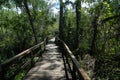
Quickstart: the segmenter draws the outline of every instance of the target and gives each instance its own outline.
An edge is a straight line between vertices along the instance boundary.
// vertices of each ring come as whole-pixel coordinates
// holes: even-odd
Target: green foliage
[[[107,54],[103,55],[103,54],[96,57],[97,58],[95,64],[96,64],[95,67],[95,71],[96,77],[100,77],[101,79],[99,80],[107,79],[108,78],[110,80],[119,80],[120,78],[120,66],[119,66],[120,64],[119,60],[120,58],[120,54],[116,54],[118,55],[114,54],[110,55]]]
[[[29,47],[33,45],[34,45],[33,37],[33,33],[29,23],[29,19],[28,16],[25,11],[22,5],[21,6],[22,0],[21,2],[17,2],[17,0],[11,1],[12,0],[5,1],[7,2],[3,1],[5,2],[2,1],[4,4],[0,6],[1,7],[0,12],[0,30],[0,53],[3,53],[1,54],[0,55],[0,62],[2,62],[7,59],[15,55]],[[52,28],[52,27],[56,21],[56,19],[51,16],[48,15],[50,15],[47,10],[47,3],[43,0],[38,0],[37,2],[32,0],[28,0],[28,4],[31,4],[32,8],[30,8],[30,13],[34,19],[34,25],[37,32],[37,36],[40,43],[42,39],[51,34]],[[9,5],[4,5],[7,4]],[[34,9],[35,6],[35,11]],[[17,10],[18,9],[20,10]]]
[[[23,5],[23,1],[26,1],[24,0],[21,1],[17,0],[4,0],[0,1],[0,63],[2,63],[6,60],[14,56],[24,50],[34,45],[35,45],[34,40],[34,36],[32,30],[30,22],[29,24],[29,19],[30,19],[25,9],[25,5]],[[53,14],[49,12],[49,9],[47,4],[46,1],[42,0],[36,0],[38,1],[30,0],[26,0],[28,5],[30,15],[32,16],[33,22],[34,27],[37,33],[36,35],[38,39],[38,42],[44,41],[42,40],[46,37],[52,36],[50,35],[55,35],[55,32],[58,32],[58,20],[56,20],[56,17],[50,16]],[[15,64],[7,66],[9,67],[9,69],[5,75],[7,79],[8,78],[15,74],[16,70],[19,70],[21,65],[23,65],[26,61],[30,60],[29,58],[25,58],[20,61],[18,65]],[[17,75],[14,80],[21,80],[29,69],[30,67],[30,65],[28,65],[25,70],[23,70],[18,74]],[[35,62],[39,59],[37,58],[35,58],[34,61]],[[41,47],[42,49],[44,48],[42,47]]]
[[[73,7],[73,9],[68,9],[64,5],[63,23],[64,21],[63,28],[63,34],[64,40],[73,52],[75,53],[76,57],[80,58],[82,56],[90,53],[91,49],[93,50],[94,54],[93,54],[96,59],[96,68],[95,72],[97,76],[98,77],[102,80],[106,80],[104,79],[108,78],[111,80],[119,80],[119,70],[120,68],[116,65],[120,65],[119,61],[120,43],[120,16],[119,18],[120,12],[119,5],[120,1],[118,0],[81,0],[82,3],[86,5],[86,7],[82,7],[81,10],[81,16],[80,25],[80,29],[78,37],[80,38],[79,44],[80,44],[78,48],[74,51],[74,44],[76,37],[75,38],[76,32],[76,13],[74,10],[74,6],[76,6],[76,3],[72,3]],[[29,22],[29,16],[26,14],[25,5],[23,5],[23,1],[26,1],[24,0],[21,1],[17,0],[1,0],[0,3],[0,54],[0,63],[1,63],[22,51],[33,45],[34,45],[34,37],[31,26]],[[32,0],[25,0],[27,1],[28,7],[30,11],[30,15],[32,16],[34,28],[37,33],[36,35],[39,43],[40,42],[47,36],[52,36],[58,34],[58,32],[59,16],[55,17],[51,16],[53,15],[49,8],[53,5],[48,6],[45,0],[36,0],[38,1]],[[25,73],[25,71],[23,71],[14,79],[16,80],[20,80]],[[12,71],[8,71],[8,74],[6,74],[8,77],[15,72],[13,68]],[[94,40],[94,34],[96,30],[96,35]],[[93,46],[92,41],[94,41],[94,46],[95,47],[91,48]],[[68,0],[66,0],[67,6],[68,4]],[[100,56],[98,58],[98,55],[102,55]],[[36,57],[35,62],[37,59]]]
[[[27,71],[25,70],[23,71],[16,76],[14,80],[19,80],[23,79],[23,78]]]
[[[74,10],[64,8],[65,12],[64,13],[64,26],[63,30],[64,34],[63,37],[64,40],[73,52],[78,59],[81,59],[83,55],[88,54],[92,51],[93,51],[93,55],[96,59],[98,63],[94,66],[98,66],[100,67],[99,64],[101,64],[101,67],[96,69],[95,72],[97,73],[97,70],[99,75],[98,76],[96,75],[98,74],[94,75],[100,78],[100,80],[106,80],[107,76],[109,79],[110,80],[119,80],[120,76],[119,72],[120,67],[113,67],[119,65],[119,61],[120,43],[120,22],[119,24],[120,18],[120,9],[119,5],[120,1],[118,0],[80,0],[82,3],[86,5],[86,6],[81,8],[81,13],[80,25],[79,30],[80,28],[79,35],[80,36],[78,36],[80,40],[78,44],[80,44],[78,48],[74,50],[74,42],[76,38],[76,36],[75,36],[77,32],[76,27],[76,15]],[[103,62],[103,66],[101,62],[101,60]],[[98,57],[97,57],[98,55],[102,55]],[[73,5],[76,6],[76,4]],[[113,59],[117,58],[116,59],[116,60]],[[98,58],[99,60],[99,61],[97,60]],[[79,0],[75,0],[77,1]],[[99,70],[97,69],[101,69]],[[118,71],[116,71],[117,69]]]

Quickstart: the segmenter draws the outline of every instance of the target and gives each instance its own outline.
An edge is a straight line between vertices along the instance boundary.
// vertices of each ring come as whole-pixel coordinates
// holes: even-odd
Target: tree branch
[[[113,19],[118,18],[120,17],[120,15],[113,15],[115,16],[111,16],[106,18],[102,20],[101,21],[102,24],[108,21]]]

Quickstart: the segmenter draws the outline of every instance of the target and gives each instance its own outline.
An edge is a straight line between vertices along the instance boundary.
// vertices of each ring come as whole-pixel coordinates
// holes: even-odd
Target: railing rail
[[[21,70],[26,70],[26,68],[30,68],[28,70],[32,67],[33,67],[35,62],[34,58],[43,54],[39,54],[42,53],[45,49],[45,47],[47,42],[47,38],[45,39],[44,40],[44,41],[26,50],[11,58],[7,60],[1,64],[0,65],[0,80],[14,80],[15,76],[20,73]],[[11,71],[12,70],[14,71]]]
[[[66,45],[64,41],[60,40],[57,36],[56,39],[55,43],[56,41],[56,43],[60,48],[63,54],[62,53],[64,63],[66,76],[67,80],[70,80],[70,74],[72,77],[71,76],[72,80],[91,80],[89,76],[87,74],[80,66],[80,64],[77,60],[73,54],[70,50],[68,46]]]

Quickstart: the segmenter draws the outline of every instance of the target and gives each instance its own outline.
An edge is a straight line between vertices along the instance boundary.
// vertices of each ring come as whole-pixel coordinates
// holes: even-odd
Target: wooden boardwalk
[[[50,40],[46,46],[46,50],[42,57],[35,65],[27,74],[23,80],[66,80],[65,78],[65,74],[63,62],[61,53],[59,51],[58,46],[55,45],[54,42],[55,39],[54,38]]]

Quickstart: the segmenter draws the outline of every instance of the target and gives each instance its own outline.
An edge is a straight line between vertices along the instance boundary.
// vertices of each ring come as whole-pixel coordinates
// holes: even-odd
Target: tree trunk
[[[75,40],[74,45],[74,49],[75,49],[79,48],[80,36],[79,38],[80,34],[79,35],[80,31],[80,27],[81,15],[81,0],[76,0],[76,23],[77,23],[76,27]]]
[[[30,13],[30,11],[27,4],[27,0],[24,0],[24,5],[26,10],[27,16],[28,14],[30,24],[33,31],[33,33],[36,45],[38,43],[37,39],[37,35],[34,25],[32,17]]]
[[[62,40],[63,38],[63,0],[60,0],[60,14],[59,27],[59,36]]]
[[[94,55],[96,50],[95,45],[97,37],[97,35],[98,29],[97,31],[98,27],[97,29],[98,25],[98,19],[100,16],[101,11],[103,7],[103,1],[100,5],[99,4],[97,9],[96,7],[96,12],[94,13],[97,13],[93,15],[95,15],[93,20],[92,23],[93,29],[94,29],[92,41],[91,45],[90,54],[92,57]]]
[[[92,43],[91,44],[90,55],[93,55],[95,50],[95,44],[97,36],[97,25],[98,27],[97,21],[98,17],[96,17],[95,19],[94,17],[93,24],[92,22],[94,30],[93,35]]]

